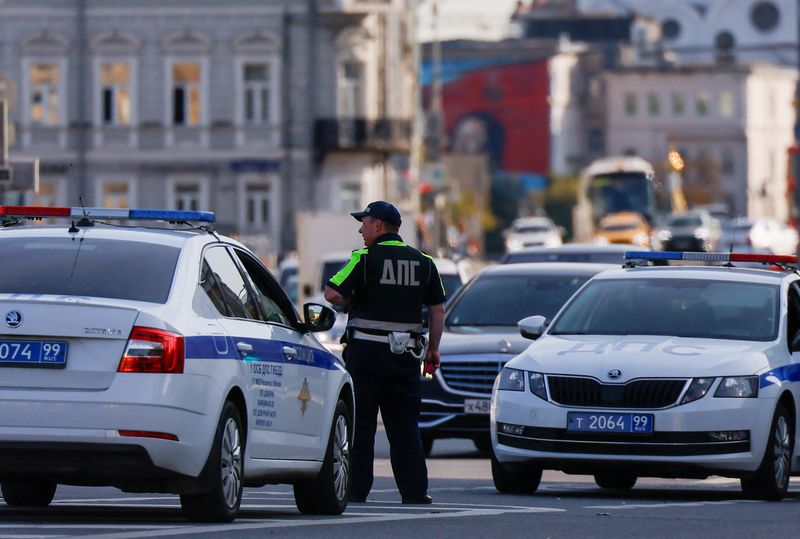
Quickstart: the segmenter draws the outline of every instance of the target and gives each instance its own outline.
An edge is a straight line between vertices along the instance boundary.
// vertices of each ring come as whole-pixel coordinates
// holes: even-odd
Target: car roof
[[[482,276],[490,275],[494,276],[499,275],[574,275],[593,275],[603,271],[621,268],[621,264],[580,263],[568,262],[534,262],[530,263],[525,263],[498,265],[489,266],[480,271]]]
[[[97,224],[91,227],[80,227],[78,233],[86,237],[101,239],[113,239],[167,245],[180,248],[188,242],[199,237],[205,237],[210,242],[217,241],[217,236],[202,230],[185,230],[165,228],[126,226],[109,226]],[[0,228],[0,237],[29,237],[60,238],[68,234],[68,225],[21,226],[15,226]],[[223,236],[218,236],[224,241],[240,245],[239,242]]]
[[[797,274],[793,272],[777,271],[766,269],[739,267],[711,266],[639,266],[631,268],[623,268],[605,272],[597,278],[604,279],[623,279],[637,277],[655,278],[671,278],[736,281],[757,283],[778,284],[784,280]]]
[[[513,255],[529,253],[577,253],[581,252],[591,253],[614,252],[623,252],[631,250],[638,250],[636,251],[646,250],[640,246],[632,244],[608,244],[604,245],[589,243],[568,243],[560,246],[548,247],[526,247],[507,254]]]

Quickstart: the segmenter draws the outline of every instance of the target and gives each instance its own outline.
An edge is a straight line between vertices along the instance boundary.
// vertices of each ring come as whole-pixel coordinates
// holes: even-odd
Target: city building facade
[[[397,167],[407,162],[415,80],[408,9],[401,0],[366,1],[354,0],[229,0],[223,4],[209,0],[131,0],[122,4],[111,0],[6,0],[0,7],[0,75],[14,85],[16,100],[9,112],[15,138],[10,150],[12,160],[40,159],[40,189],[23,195],[26,203],[61,205],[166,207],[180,209],[209,209],[217,212],[218,228],[246,239],[265,255],[294,248],[294,214],[300,210],[353,210],[372,198],[392,197]]]
[[[620,69],[606,74],[608,122],[607,147],[609,155],[639,155],[661,168],[670,150],[678,150],[686,162],[694,161],[702,170],[701,177],[695,178],[697,188],[706,190],[707,202],[726,201],[733,215],[756,217],[769,216],[783,221],[787,220],[787,151],[793,143],[794,112],[791,106],[797,79],[797,71],[769,64],[737,65],[711,64],[660,68],[640,66]]]

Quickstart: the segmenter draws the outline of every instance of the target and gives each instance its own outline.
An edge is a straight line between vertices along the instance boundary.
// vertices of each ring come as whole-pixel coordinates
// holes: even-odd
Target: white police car
[[[11,506],[47,506],[58,484],[114,486],[128,492],[178,492],[185,515],[192,520],[229,521],[237,516],[243,487],[292,482],[297,505],[302,513],[340,514],[347,505],[354,402],[351,380],[340,361],[321,346],[311,333],[328,329],[335,317],[332,309],[307,303],[302,322],[288,298],[261,262],[240,243],[215,233],[209,226],[213,213],[130,209],[0,207],[0,253],[4,254],[0,274],[0,479],[4,501]],[[185,224],[182,230],[101,224],[114,219],[174,221]],[[57,226],[24,226],[25,219],[62,218]]]
[[[633,264],[623,269],[606,271],[593,278],[575,294],[549,325],[541,315],[519,321],[520,333],[536,341],[506,365],[495,383],[491,408],[492,468],[495,487],[502,492],[531,492],[537,489],[543,468],[578,474],[593,474],[600,488],[631,489],[639,476],[704,478],[711,474],[740,478],[745,495],[774,501],[785,496],[790,475],[800,473],[797,438],[800,413],[800,277],[795,271],[690,266],[638,267]],[[629,259],[673,259],[731,262],[796,263],[797,257],[715,253],[641,252],[626,254]]]

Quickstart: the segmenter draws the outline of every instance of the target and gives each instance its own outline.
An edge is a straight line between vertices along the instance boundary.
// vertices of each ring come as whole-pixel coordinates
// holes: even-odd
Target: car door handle
[[[236,346],[239,352],[245,355],[247,355],[252,352],[253,348],[254,347],[250,344],[246,342],[238,342],[237,341]]]
[[[296,358],[298,354],[297,350],[295,348],[287,346],[284,346],[282,349],[283,354],[289,359]]]

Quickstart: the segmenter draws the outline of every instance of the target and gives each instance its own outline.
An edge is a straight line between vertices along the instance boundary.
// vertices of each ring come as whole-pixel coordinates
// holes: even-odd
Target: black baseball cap
[[[367,216],[384,221],[395,226],[400,226],[402,221],[400,213],[394,205],[384,201],[374,201],[369,204],[364,211],[350,213],[356,220],[361,221]]]

